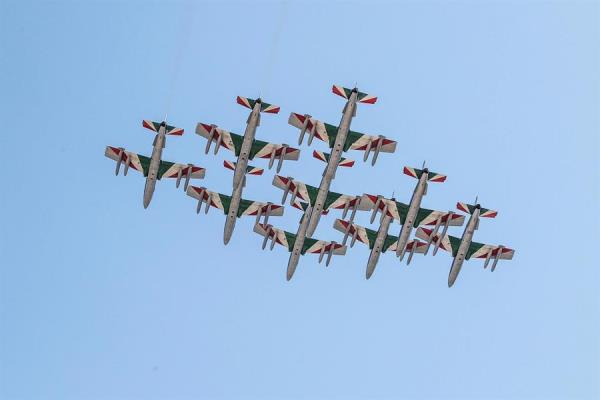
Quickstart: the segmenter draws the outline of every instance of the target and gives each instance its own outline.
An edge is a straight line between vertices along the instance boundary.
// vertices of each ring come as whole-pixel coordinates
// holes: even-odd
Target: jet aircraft
[[[264,237],[262,248],[265,249],[268,240],[271,239],[271,251],[276,243],[286,247],[290,254],[287,268],[286,277],[288,282],[293,276],[301,256],[307,254],[319,254],[319,264],[327,253],[326,266],[328,266],[331,260],[333,255],[344,255],[346,252],[346,246],[333,241],[329,242],[312,238],[306,236],[307,229],[310,216],[313,211],[311,206],[305,203],[296,201],[294,207],[301,209],[304,213],[301,219],[297,233],[295,234],[276,228],[266,223],[261,224],[257,223],[253,230]]]
[[[373,136],[350,130],[352,119],[356,114],[357,103],[374,104],[378,98],[361,92],[356,88],[350,89],[334,85],[331,91],[347,100],[339,126],[330,125],[317,120],[306,114],[291,113],[288,122],[293,126],[300,129],[299,144],[301,144],[307,131],[309,132],[308,144],[310,145],[315,137],[326,142],[331,149],[331,154],[321,153],[315,157],[328,162],[314,201],[311,205],[314,210],[311,214],[307,232],[310,236],[314,233],[325,205],[331,183],[334,178],[338,166],[342,163],[351,161],[342,160],[342,153],[349,150],[365,150],[364,160],[366,161],[373,149],[372,165],[374,165],[380,152],[394,153],[396,146],[396,142],[381,135]]]
[[[344,245],[349,235],[353,234],[353,243],[357,234],[372,232],[376,236],[370,236],[371,240],[365,242],[372,250],[367,264],[366,277],[368,280],[374,271],[381,252],[390,250],[390,246],[395,243],[394,250],[401,260],[407,250],[412,253],[407,263],[408,264],[414,252],[420,253],[421,247],[409,247],[409,238],[413,227],[421,225],[435,225],[437,230],[443,223],[445,233],[449,226],[461,226],[464,222],[464,216],[451,212],[445,212],[426,209],[420,207],[423,196],[427,193],[427,182],[444,182],[447,176],[431,172],[427,169],[420,169],[404,167],[404,173],[419,180],[416,186],[409,204],[398,202],[395,198],[387,199],[380,195],[363,194],[360,203],[361,208],[373,210],[370,222],[373,223],[378,212],[381,212],[380,226],[377,232],[371,231],[352,223],[352,221],[336,221],[334,228],[344,233]],[[388,234],[390,225],[393,220],[397,220],[402,226],[399,237],[397,238]],[[427,254],[428,244],[423,248],[423,253]],[[363,235],[361,237],[370,237]]]
[[[176,178],[176,187],[179,187],[181,179],[185,178],[184,190],[187,189],[190,179],[202,179],[205,175],[205,168],[199,167],[192,164],[182,164],[174,163],[162,160],[162,152],[166,143],[166,135],[182,136],[185,130],[168,125],[164,121],[160,123],[147,120],[144,120],[142,126],[156,133],[153,144],[153,150],[150,158],[142,155],[127,151],[121,147],[106,146],[105,156],[112,159],[117,162],[116,167],[115,174],[118,175],[122,164],[124,165],[124,175],[126,175],[130,167],[142,173],[146,178],[143,200],[143,205],[146,209],[150,203],[155,189],[156,181],[165,178]]]
[[[248,161],[257,158],[269,159],[269,169],[273,166],[275,159],[278,160],[277,170],[279,171],[284,160],[297,160],[300,151],[285,144],[272,144],[255,139],[256,130],[260,123],[260,112],[278,114],[280,107],[264,102],[260,99],[251,99],[238,96],[237,103],[251,110],[247,120],[247,125],[243,136],[221,129],[214,125],[198,123],[195,132],[208,140],[205,150],[207,154],[213,141],[216,143],[214,153],[216,154],[221,146],[233,152],[237,157],[237,162],[225,162],[224,166],[234,171],[232,195],[228,197],[227,216],[224,231],[224,244],[228,243],[232,235],[237,217],[240,215],[240,205],[242,201],[242,194],[246,181],[246,174],[261,175],[264,170],[248,165]],[[193,193],[188,190],[188,195],[193,197]],[[225,200],[224,195],[219,195]]]
[[[450,270],[448,280],[448,287],[452,287],[457,278],[464,261],[473,258],[485,259],[484,269],[488,267],[489,260],[494,259],[491,270],[494,271],[499,259],[512,260],[515,251],[502,245],[494,246],[471,241],[475,230],[479,229],[479,217],[495,218],[498,212],[484,208],[475,199],[475,205],[458,202],[456,208],[471,215],[461,238],[458,238],[445,234],[445,232],[439,233],[434,229],[418,228],[416,235],[419,238],[427,241],[427,243],[435,243],[433,254],[440,248],[451,253],[454,258]]]

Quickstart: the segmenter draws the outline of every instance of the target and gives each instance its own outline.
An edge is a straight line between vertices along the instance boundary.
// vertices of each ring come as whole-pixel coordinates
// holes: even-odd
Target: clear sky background
[[[35,2],[7,0],[0,7],[0,111],[4,127],[0,147],[3,170],[0,241],[0,399],[593,399],[600,397],[599,378],[599,69],[599,4],[595,2],[288,2]],[[186,129],[184,137],[168,138],[165,160],[197,163],[207,168],[206,180],[198,184],[230,193],[232,174],[221,166],[232,154],[204,155],[205,140],[192,133],[198,120],[242,134],[248,111],[235,103],[235,95],[263,98],[282,107],[281,115],[264,115],[256,137],[273,142],[297,143],[297,130],[286,123],[290,111],[302,112],[337,125],[344,102],[329,91],[333,83],[351,87],[356,81],[360,89],[380,97],[376,105],[360,105],[352,129],[392,137],[398,141],[396,154],[382,154],[375,168],[362,162],[362,152],[346,155],[359,160],[353,169],[340,170],[331,190],[351,194],[378,193],[408,202],[416,181],[400,173],[404,165],[419,167],[425,159],[432,170],[449,175],[446,183],[431,186],[422,206],[444,210],[479,196],[481,205],[500,211],[496,220],[483,220],[475,240],[516,248],[515,258],[490,273],[479,260],[466,263],[454,288],[447,289],[448,253],[416,257],[408,268],[389,253],[382,256],[372,280],[363,279],[369,250],[360,243],[326,269],[313,255],[302,259],[292,282],[284,281],[288,254],[281,246],[272,252],[260,250],[262,238],[252,232],[253,218],[239,220],[230,245],[222,245],[224,217],[214,208],[207,216],[195,214],[195,202],[169,181],[159,181],[150,209],[142,209],[143,178],[132,170],[127,177],[114,177],[114,163],[103,156],[106,144],[145,154],[151,153],[152,134],[141,127],[141,119],[161,120],[167,112],[170,123]],[[322,142],[302,147],[301,162],[284,164],[283,173],[317,186],[324,166],[310,155],[313,149],[326,150]],[[249,177],[244,198],[279,201],[282,192],[271,186],[272,170],[261,177]],[[342,240],[332,225],[337,212],[322,219],[315,237]],[[272,222],[295,233],[300,213],[288,208],[284,216]],[[360,215],[356,221],[368,226],[368,215]]]

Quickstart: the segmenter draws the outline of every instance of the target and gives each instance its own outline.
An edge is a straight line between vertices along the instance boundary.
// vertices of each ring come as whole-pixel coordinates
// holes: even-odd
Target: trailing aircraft
[[[216,126],[203,123],[198,123],[196,127],[196,133],[208,140],[205,150],[207,154],[211,145],[215,141],[215,155],[221,146],[233,152],[238,157],[236,162],[225,161],[223,166],[234,171],[233,184],[233,191],[228,201],[228,208],[224,232],[224,243],[228,244],[234,229],[236,220],[240,213],[240,205],[242,201],[242,192],[246,182],[246,174],[259,175],[263,173],[262,169],[247,165],[248,161],[257,158],[269,159],[269,169],[273,166],[275,159],[278,160],[277,170],[279,171],[284,160],[298,160],[300,150],[291,147],[286,144],[272,144],[255,139],[256,130],[260,123],[260,112],[275,114],[279,113],[280,107],[264,102],[259,98],[255,100],[238,96],[237,103],[251,110],[247,120],[247,125],[243,136],[221,129]],[[188,195],[193,195],[188,190]]]
[[[117,162],[116,167],[115,174],[118,175],[122,164],[124,165],[124,175],[126,175],[130,167],[137,171],[141,172],[146,179],[143,198],[143,205],[146,209],[151,201],[155,189],[156,181],[165,178],[176,178],[176,187],[179,187],[181,179],[185,178],[184,190],[187,189],[190,179],[202,179],[205,175],[205,168],[199,167],[192,164],[182,164],[174,163],[162,160],[162,152],[166,143],[166,135],[179,136],[183,135],[185,130],[168,125],[164,121],[160,123],[147,120],[144,120],[142,126],[156,133],[153,144],[153,150],[150,158],[142,155],[127,151],[121,147],[106,146],[105,156],[112,159]]]
[[[479,229],[479,217],[490,218],[495,218],[498,212],[484,208],[475,199],[475,205],[458,202],[456,208],[471,215],[462,236],[460,239],[443,233],[438,233],[436,229],[418,228],[416,236],[421,239],[426,240],[428,244],[435,243],[433,254],[437,253],[438,247],[451,253],[454,258],[450,270],[448,280],[448,287],[451,287],[455,282],[464,261],[473,258],[485,259],[484,270],[488,265],[490,260],[493,259],[491,271],[495,270],[498,260],[502,259],[511,260],[514,254],[514,250],[501,245],[489,245],[471,241],[475,230]]]
[[[399,238],[395,236],[387,234],[383,220],[378,232],[361,226],[350,221],[340,219],[336,219],[334,226],[335,229],[345,234],[342,244],[345,244],[348,237],[352,237],[349,247],[353,247],[357,240],[367,245],[371,251],[368,261],[366,273],[366,278],[369,279],[373,273],[381,253],[388,251],[396,251],[399,245]],[[409,254],[406,264],[410,264],[414,253],[421,254],[425,254],[427,243],[415,239],[405,244],[405,249]],[[389,216],[382,219],[392,220]]]
[[[307,237],[307,229],[310,218],[310,214],[314,211],[310,205],[306,203],[295,201],[294,206],[304,212],[300,222],[298,230],[296,234],[291,233],[274,227],[266,223],[261,224],[257,223],[253,230],[264,237],[262,248],[265,249],[268,240],[271,239],[271,251],[276,243],[286,247],[290,254],[286,274],[287,281],[289,281],[293,276],[301,256],[307,254],[319,254],[319,263],[321,263],[326,253],[327,257],[325,265],[328,266],[331,260],[333,255],[345,255],[347,246],[331,241],[330,242]]]
[[[419,180],[416,186],[409,204],[399,202],[394,198],[388,199],[380,195],[363,194],[359,204],[362,209],[373,210],[370,221],[372,224],[378,212],[381,213],[380,226],[377,232],[369,231],[376,234],[373,238],[373,243],[367,242],[372,250],[367,265],[366,276],[368,280],[374,271],[381,252],[387,251],[392,244],[397,242],[394,246],[395,253],[402,260],[406,251],[412,252],[407,264],[408,264],[414,252],[420,252],[420,247],[408,247],[409,239],[412,228],[422,225],[433,225],[438,229],[443,224],[444,234],[449,226],[461,226],[464,222],[464,216],[451,212],[436,211],[420,207],[423,196],[427,193],[427,182],[444,182],[447,176],[431,172],[427,169],[419,169],[404,167],[404,173]],[[350,224],[336,221],[334,228],[344,233],[344,238],[342,243],[346,243],[348,236],[363,229],[368,230],[357,225]],[[397,220],[402,226],[399,237],[388,235],[389,228],[393,220]],[[429,247],[427,244],[423,249],[423,254],[427,253]],[[353,242],[357,239],[353,235]]]
[[[331,183],[334,178],[337,167],[344,163],[349,164],[353,162],[346,160],[342,160],[342,153],[349,150],[365,150],[364,160],[366,161],[369,155],[373,151],[372,165],[374,165],[380,152],[394,153],[396,146],[396,142],[381,135],[373,136],[350,130],[352,119],[356,114],[357,103],[372,104],[376,103],[377,97],[361,92],[356,88],[350,89],[334,85],[331,91],[347,100],[342,113],[342,117],[339,126],[336,126],[319,121],[306,114],[291,113],[288,122],[293,126],[300,129],[298,144],[302,142],[307,131],[309,133],[308,144],[310,145],[315,137],[327,143],[331,150],[331,154],[323,153],[318,153],[314,156],[328,163],[325,170],[314,201],[311,205],[314,211],[311,215],[307,233],[313,235],[325,205]]]

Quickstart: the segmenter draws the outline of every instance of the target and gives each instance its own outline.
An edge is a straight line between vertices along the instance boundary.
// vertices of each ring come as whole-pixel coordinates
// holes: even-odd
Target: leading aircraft
[[[117,161],[115,175],[118,175],[122,164],[124,165],[124,175],[126,175],[130,167],[142,173],[146,178],[143,199],[143,204],[144,208],[148,207],[151,201],[156,185],[156,181],[165,178],[176,178],[176,187],[178,187],[182,178],[185,178],[184,190],[187,189],[190,179],[202,179],[205,175],[205,168],[199,167],[192,164],[182,164],[174,163],[162,160],[162,152],[166,143],[166,135],[179,136],[183,135],[184,131],[183,129],[167,125],[165,121],[159,122],[144,120],[142,124],[144,128],[146,128],[156,133],[153,144],[153,150],[150,158],[142,155],[127,151],[121,147],[106,146],[105,156]]]
[[[257,175],[262,174],[263,170],[248,165],[248,161],[257,158],[269,159],[269,169],[273,166],[275,159],[278,160],[277,170],[279,171],[284,160],[298,160],[300,151],[285,144],[272,144],[255,139],[256,130],[260,123],[260,112],[275,114],[279,113],[280,107],[261,101],[262,99],[251,99],[238,96],[237,103],[251,110],[247,120],[247,125],[243,136],[221,129],[213,124],[197,123],[196,133],[208,140],[205,150],[207,154],[213,141],[216,143],[214,153],[216,154],[221,146],[233,152],[238,157],[236,162],[225,161],[223,166],[234,171],[232,196],[229,196],[229,203],[224,231],[224,243],[228,244],[232,235],[239,212],[243,189],[246,183],[246,174]],[[189,196],[193,194],[188,190]]]
[[[501,245],[489,245],[471,241],[475,230],[479,229],[479,217],[491,218],[495,218],[498,212],[484,208],[478,203],[476,198],[474,205],[458,202],[456,208],[471,215],[461,238],[460,239],[449,235],[437,233],[435,229],[418,228],[416,235],[419,238],[425,240],[429,243],[433,242],[435,245],[433,254],[435,255],[439,247],[451,253],[454,258],[450,270],[448,278],[448,287],[452,287],[457,278],[464,261],[473,258],[485,259],[484,269],[488,267],[489,260],[494,259],[491,269],[493,272],[499,259],[511,260],[514,255],[514,250]]]
[[[381,135],[373,136],[349,130],[353,118],[356,114],[357,103],[372,104],[376,103],[377,97],[361,92],[356,88],[350,89],[335,85],[332,88],[332,92],[348,100],[344,107],[341,120],[339,126],[330,125],[317,120],[306,114],[291,113],[288,123],[300,129],[299,144],[301,144],[307,131],[309,132],[308,144],[310,145],[314,137],[326,142],[331,149],[331,154],[322,153],[322,157],[316,157],[328,162],[325,170],[314,201],[311,205],[313,210],[311,214],[307,232],[309,236],[314,233],[325,205],[331,183],[342,160],[342,153],[351,149],[365,151],[364,160],[366,161],[373,149],[372,165],[374,165],[380,152],[386,152],[393,153],[396,148],[396,142]]]

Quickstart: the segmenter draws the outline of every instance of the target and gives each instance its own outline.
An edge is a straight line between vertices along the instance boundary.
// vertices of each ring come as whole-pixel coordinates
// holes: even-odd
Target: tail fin
[[[184,134],[184,129],[168,125],[164,121],[160,123],[148,120],[143,120],[142,126],[157,133],[158,133],[160,129],[164,124],[165,130],[166,135],[173,135],[180,136]]]
[[[333,93],[338,95],[346,99],[349,99],[353,91],[357,91],[357,101],[361,103],[373,104],[377,101],[377,97],[358,91],[356,88],[352,89],[345,88],[337,85],[333,85],[332,90]]]
[[[498,215],[497,211],[492,210],[481,207],[479,204],[475,205],[467,204],[468,203],[457,202],[456,208],[466,213],[471,214],[478,208],[480,209],[480,217],[493,218],[494,218]]]
[[[248,165],[246,169],[246,173],[252,175],[262,175],[265,169],[261,168],[255,167]],[[224,160],[223,164],[225,168],[232,170],[235,170],[237,163],[235,162]]]
[[[420,170],[422,169],[413,168],[405,166],[403,170],[403,173],[416,179],[420,179],[423,173],[426,172],[428,173],[428,181],[433,182],[443,182],[447,179],[446,175],[439,174],[426,169]]]
[[[313,151],[313,157],[326,163],[328,163],[330,158],[330,154],[328,153],[318,151],[314,150],[316,151]],[[352,167],[354,164],[354,160],[347,159],[343,157],[342,157],[339,162],[338,166],[343,167]]]
[[[256,102],[260,102],[261,106],[260,112],[277,114],[280,110],[279,106],[274,105],[264,102],[260,98],[256,99],[253,99],[237,96],[237,103],[249,109],[253,109],[256,103]]]

